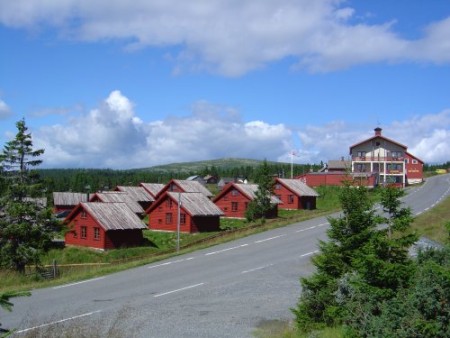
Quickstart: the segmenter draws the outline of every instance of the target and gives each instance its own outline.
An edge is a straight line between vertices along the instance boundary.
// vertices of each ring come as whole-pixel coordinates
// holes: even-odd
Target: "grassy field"
[[[0,292],[26,290],[87,279],[150,263],[180,254],[189,252],[275,228],[317,217],[327,215],[338,210],[339,205],[337,197],[338,189],[322,189],[321,194],[317,201],[317,210],[294,210],[288,211],[280,210],[278,219],[268,219],[263,222],[256,222],[250,223],[244,220],[234,219],[221,219],[221,225],[222,231],[205,233],[189,234],[180,234],[180,253],[176,252],[177,237],[176,233],[160,232],[148,230],[144,230],[145,245],[139,247],[100,251],[87,248],[71,247],[52,249],[42,257],[42,265],[52,265],[55,260],[59,271],[59,277],[54,280],[46,280],[36,274],[24,276],[8,270],[0,270]]]

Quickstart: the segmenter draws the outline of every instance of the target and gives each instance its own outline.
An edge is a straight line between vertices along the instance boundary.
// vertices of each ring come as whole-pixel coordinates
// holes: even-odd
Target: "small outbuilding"
[[[294,210],[303,209],[311,210],[316,208],[316,200],[319,195],[316,191],[298,179],[292,179],[276,178],[273,192],[282,202],[279,206],[280,209]]]
[[[245,218],[245,213],[250,202],[256,198],[256,193],[258,189],[258,184],[250,184],[228,183],[222,190],[212,201],[224,212],[225,217],[236,218]],[[266,216],[266,218],[276,218],[278,214],[278,204],[282,202],[275,196],[271,195],[271,203],[273,206],[272,210]]]
[[[68,192],[53,192],[53,212],[59,217],[65,217],[81,202],[88,202],[88,194],[84,193]]]
[[[138,217],[125,203],[109,203],[87,202],[81,203],[66,217],[65,222],[69,229],[65,236],[65,241],[66,245],[88,247],[103,250],[142,245],[143,239],[142,230],[146,228],[145,224]]]
[[[202,193],[165,192],[155,203],[146,210],[149,217],[148,228],[152,230],[171,231],[177,231],[178,225],[180,226],[180,232],[191,233],[199,232],[216,231],[220,230],[220,217],[223,213],[209,198]]]

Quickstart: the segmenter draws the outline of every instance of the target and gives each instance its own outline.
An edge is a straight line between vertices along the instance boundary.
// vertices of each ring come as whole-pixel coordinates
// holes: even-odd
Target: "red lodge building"
[[[66,217],[65,222],[68,225],[69,229],[65,236],[65,241],[66,245],[80,246],[93,248],[102,250],[141,245],[143,240],[142,230],[146,228],[137,215],[124,203],[109,203],[89,202],[87,203],[81,203]]]

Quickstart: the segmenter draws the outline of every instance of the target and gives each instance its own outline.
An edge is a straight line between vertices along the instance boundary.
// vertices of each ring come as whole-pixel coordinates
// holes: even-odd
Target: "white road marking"
[[[270,265],[267,265],[259,267],[252,269],[247,270],[240,272],[243,274],[253,272],[267,268],[271,266],[273,266],[273,264],[268,264]]]
[[[232,250],[241,248],[242,247],[248,246],[248,244],[244,244],[234,247],[232,247],[225,249],[212,252],[206,253],[205,256],[207,256],[221,253]]]
[[[304,257],[312,255],[320,251],[318,250],[314,250],[316,251],[312,251],[301,255],[300,257]]]
[[[83,314],[71,317],[56,321],[40,325],[25,329],[16,331],[13,333],[23,333],[36,329],[65,322],[67,321],[76,319],[88,316],[101,312],[103,310],[98,310],[96,311],[90,312]]]
[[[188,261],[194,259],[194,257],[188,257],[190,258],[175,260],[176,261],[171,261],[154,265],[147,267],[149,269],[157,268],[159,267],[166,266],[171,264],[183,262]]]
[[[107,277],[99,277],[97,278],[91,279],[83,281],[73,283],[69,284],[62,285],[53,287],[53,289],[58,289],[73,286],[86,283],[95,281],[100,280],[105,278]]]
[[[322,223],[316,226],[318,227],[325,226],[329,225],[328,221],[327,223]]]
[[[204,285],[206,283],[200,283],[198,284],[192,285],[178,289],[174,290],[159,294],[154,295],[154,299],[155,298],[163,296],[174,293],[190,289]]]
[[[281,234],[283,235],[280,235],[264,239],[253,242],[258,244],[259,243],[260,243],[268,241],[279,238],[287,235],[285,234]]]
[[[302,232],[316,228],[318,226],[312,226],[307,228],[301,229],[296,231],[296,233]]]

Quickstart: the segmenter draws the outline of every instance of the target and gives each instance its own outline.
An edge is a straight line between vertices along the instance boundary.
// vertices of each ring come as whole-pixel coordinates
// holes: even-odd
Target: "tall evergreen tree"
[[[326,325],[333,325],[341,322],[344,317],[344,310],[337,301],[335,294],[338,288],[338,281],[345,274],[353,271],[353,259],[361,253],[364,247],[370,239],[377,226],[377,219],[372,208],[373,204],[367,196],[368,192],[364,187],[353,187],[347,181],[340,194],[342,213],[339,218],[329,218],[330,227],[327,231],[329,241],[319,241],[320,252],[312,260],[317,271],[311,276],[301,279],[302,291],[297,308],[293,309],[299,329],[309,330]]]
[[[264,219],[271,211],[273,207],[271,203],[271,198],[273,190],[273,178],[271,174],[270,169],[266,160],[264,160],[262,164],[257,168],[255,176],[255,182],[258,186],[256,193],[255,191],[256,198],[250,202],[246,211],[246,220],[253,221],[257,219]]]
[[[2,267],[12,268],[23,273],[27,264],[39,264],[40,254],[48,249],[51,242],[51,211],[43,200],[43,188],[36,173],[31,169],[43,162],[38,157],[43,154],[44,149],[34,150],[32,140],[24,119],[16,123],[18,131],[14,139],[6,143],[0,157],[1,174],[5,184],[5,188],[1,196],[0,213],[0,263]]]
[[[416,235],[405,233],[412,221],[411,211],[401,206],[400,198],[403,194],[403,190],[393,187],[381,188],[381,204],[384,214],[380,216],[375,213],[372,203],[368,197],[366,189],[348,184],[343,189],[340,198],[342,209],[342,217],[330,219],[330,227],[327,232],[330,240],[319,242],[320,252],[312,261],[318,270],[312,276],[301,280],[303,290],[297,307],[294,311],[298,325],[301,329],[308,330],[325,325],[333,325],[345,322],[355,322],[355,318],[363,322],[368,310],[374,315],[380,311],[378,304],[394,297],[399,289],[408,285],[414,273],[414,267],[408,255],[408,249],[417,239]]]

